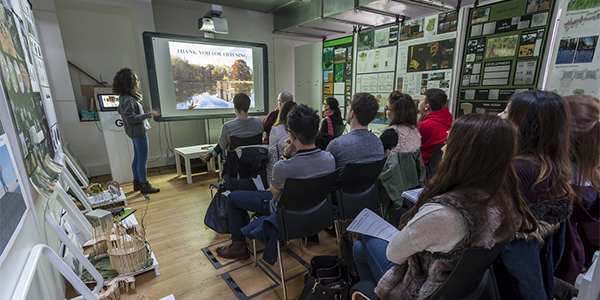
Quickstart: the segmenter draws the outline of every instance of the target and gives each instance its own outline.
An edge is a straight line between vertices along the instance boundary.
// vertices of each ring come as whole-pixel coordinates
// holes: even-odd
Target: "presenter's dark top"
[[[120,102],[117,111],[121,115],[125,132],[131,139],[144,137],[147,131],[150,127],[148,120],[149,116],[144,112],[141,103],[142,98],[141,94],[137,93],[133,96],[129,95],[122,95],[119,97]]]
[[[344,126],[343,121],[341,115],[335,114],[334,114],[329,117],[331,119],[333,127],[333,131],[335,132],[335,130],[336,126],[340,125]],[[323,118],[320,129],[319,134],[321,136],[328,134],[328,123],[326,118]]]

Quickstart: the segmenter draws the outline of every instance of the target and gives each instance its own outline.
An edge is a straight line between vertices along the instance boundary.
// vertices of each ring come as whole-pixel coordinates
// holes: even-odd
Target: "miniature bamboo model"
[[[125,276],[117,278],[112,280],[107,284],[106,289],[101,292],[95,294],[98,300],[120,300],[120,290],[123,289],[127,292],[129,292],[129,289],[135,289],[135,278],[132,276]]]
[[[136,300],[149,300],[149,298],[147,296],[146,290],[144,290],[139,294],[137,295]]]
[[[121,223],[115,223],[113,229],[113,233],[110,237],[110,241],[106,243],[108,250],[111,266],[115,270],[120,274],[132,273],[141,269],[146,265],[147,257],[146,255],[147,251],[145,245],[145,237],[134,228],[132,228],[132,233],[128,234],[126,229]]]

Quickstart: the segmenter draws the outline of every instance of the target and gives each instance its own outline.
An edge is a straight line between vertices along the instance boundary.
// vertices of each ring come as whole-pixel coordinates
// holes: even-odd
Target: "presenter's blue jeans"
[[[270,201],[273,197],[273,194],[269,191],[246,191],[238,190],[230,193],[227,198],[227,207],[228,219],[232,240],[234,242],[241,242],[247,240],[240,229],[246,226],[250,220],[247,211],[255,212],[261,215],[270,215]]]
[[[384,240],[370,236],[357,234],[357,240],[353,247],[353,254],[357,269],[361,280],[372,278],[377,283],[385,273],[388,270],[397,265],[387,259],[386,252],[388,242]]]
[[[146,168],[147,164],[149,150],[148,141],[147,135],[145,133],[144,137],[136,138],[132,139],[133,143],[134,153],[134,157],[132,165],[133,179],[141,182],[139,183],[147,183],[147,172]]]

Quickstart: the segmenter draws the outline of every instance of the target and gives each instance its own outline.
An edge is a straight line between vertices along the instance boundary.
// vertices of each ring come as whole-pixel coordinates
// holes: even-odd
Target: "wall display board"
[[[18,10],[25,11],[24,7],[13,7],[7,2],[3,2],[0,6],[0,65],[2,81],[10,112],[13,117],[27,173],[31,181],[41,194],[49,196],[53,190],[59,174],[54,171],[56,166],[52,159],[58,146],[53,140],[51,128],[55,130],[54,138],[58,141],[56,122],[43,61],[35,33],[32,29],[25,28],[25,22],[17,14]],[[47,97],[43,97],[38,83],[47,89]],[[27,26],[35,26],[29,13],[31,20],[27,20]],[[28,16],[25,12],[19,14]],[[32,83],[32,77],[37,79]]]
[[[373,122],[378,123],[385,123],[385,117],[384,108],[387,103],[389,95],[394,89],[394,85],[396,66],[396,58],[399,26],[393,26],[358,33],[357,50],[355,90],[356,93],[365,92],[370,93],[375,96],[379,104],[379,110],[377,115]]]
[[[18,170],[13,153],[6,134],[1,123],[0,121],[0,229],[0,265],[10,249],[13,242],[22,225],[27,210],[27,206],[24,197],[22,184],[19,180]]]
[[[415,100],[419,100],[428,88],[438,88],[444,90],[452,100],[452,91],[450,87],[452,83],[453,73],[453,66],[456,53],[457,43],[456,39],[458,24],[461,24],[458,11],[451,11],[415,20],[408,21],[400,28],[400,36],[398,47],[396,82],[396,90],[409,95]],[[385,120],[388,124],[391,120]]]
[[[600,32],[600,1],[573,0],[564,2],[558,27],[545,89],[562,95],[581,94],[588,94],[600,97],[600,52],[599,36]]]
[[[343,115],[344,113],[344,108],[350,105],[352,97],[353,48],[353,36],[323,42],[323,49],[322,65],[323,73],[323,101],[328,97],[334,97],[339,102]]]
[[[455,116],[471,113],[499,113],[504,110],[507,101],[513,94],[537,87],[541,65],[544,61],[543,56],[554,7],[554,0],[511,0],[473,8],[469,12],[468,31],[465,41],[458,96],[459,101],[456,110]]]

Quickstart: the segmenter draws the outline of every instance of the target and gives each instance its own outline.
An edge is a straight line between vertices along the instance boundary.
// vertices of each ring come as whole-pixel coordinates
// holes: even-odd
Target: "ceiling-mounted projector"
[[[228,34],[228,27],[227,20],[221,17],[222,11],[212,10],[205,14],[202,18],[198,19],[198,30],[212,33],[223,34]]]

